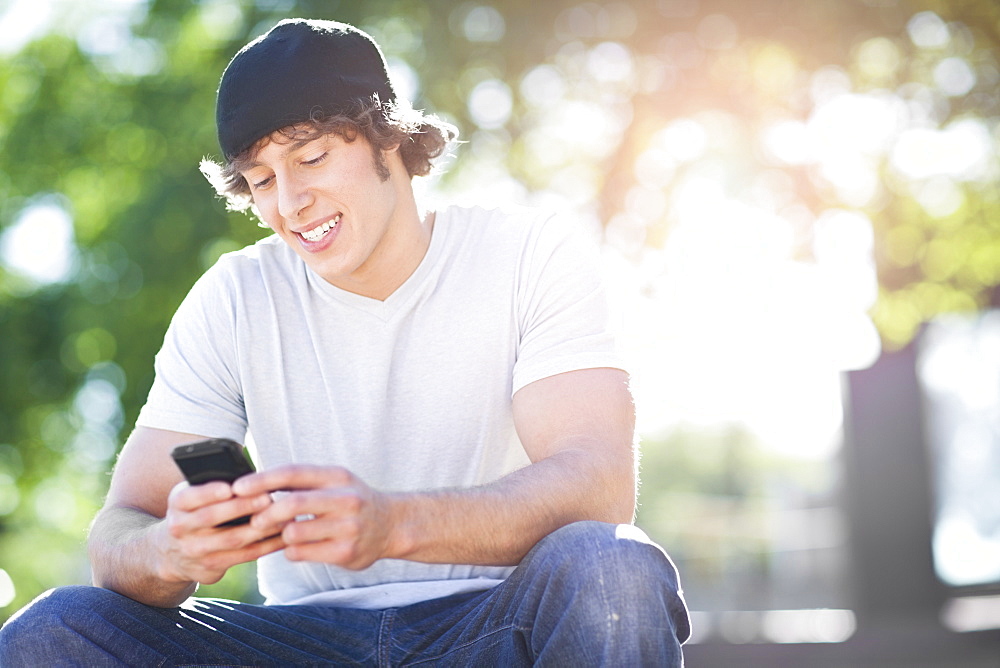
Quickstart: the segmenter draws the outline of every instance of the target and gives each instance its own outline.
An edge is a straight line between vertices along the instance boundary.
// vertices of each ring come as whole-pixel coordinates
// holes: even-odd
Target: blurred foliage
[[[245,216],[226,213],[196,169],[202,155],[215,155],[214,92],[227,59],[245,42],[285,16],[333,18],[362,26],[377,38],[416,103],[456,121],[469,143],[435,187],[448,194],[487,184],[498,198],[528,198],[540,192],[602,223],[608,243],[632,258],[666,243],[681,214],[672,205],[692,177],[712,179],[727,196],[752,202],[790,224],[793,256],[815,262],[816,220],[828,209],[850,209],[871,222],[879,288],[872,314],[886,347],[905,345],[921,322],[942,311],[984,308],[1000,280],[1000,206],[996,184],[1000,9],[992,0],[700,0],[577,2],[375,0],[363,3],[310,0],[157,0],[113,3],[15,0],[0,18],[0,33],[9,41],[20,35],[24,8],[49,18],[45,31],[0,57],[0,576],[0,602],[6,615],[49,586],[88,580],[83,548],[87,523],[101,503],[116,450],[133,423],[151,382],[152,362],[172,313],[194,280],[221,253],[254,241],[265,233]],[[756,467],[740,467],[740,482],[723,464],[737,455],[689,436],[643,487],[650,509],[685,492],[651,485],[723,485],[722,497],[750,499]],[[58,251],[59,211],[72,222],[72,240],[48,275],[31,272]],[[250,566],[203,593],[244,595]],[[666,509],[643,520],[671,536]],[[854,101],[854,107],[823,107],[840,94]],[[820,142],[824,126],[837,130]]]

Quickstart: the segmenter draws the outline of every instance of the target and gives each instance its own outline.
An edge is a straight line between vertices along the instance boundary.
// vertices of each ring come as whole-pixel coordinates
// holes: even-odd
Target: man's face
[[[401,193],[400,162],[395,150],[382,153],[390,169],[390,177],[384,180],[376,173],[372,148],[361,135],[351,142],[337,135],[326,135],[310,140],[290,140],[277,133],[258,153],[253,165],[241,172],[249,185],[253,199],[263,221],[289,245],[311,269],[330,283],[349,291],[378,298],[378,286],[384,283],[407,250],[404,243],[406,228],[413,222],[399,205]]]

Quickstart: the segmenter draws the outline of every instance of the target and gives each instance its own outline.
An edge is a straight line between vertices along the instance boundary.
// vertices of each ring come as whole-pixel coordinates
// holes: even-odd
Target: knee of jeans
[[[65,627],[74,617],[81,616],[100,608],[103,602],[117,595],[102,588],[80,585],[72,585],[49,590],[38,596],[30,603],[9,618],[0,631],[0,637],[5,643],[12,642],[24,634],[35,636],[40,632],[57,627]]]
[[[683,609],[684,604],[676,568],[664,550],[650,539],[641,529],[631,525],[619,525],[590,521],[583,521],[564,526],[541,541],[537,547],[534,558],[539,560],[548,575],[572,581],[584,591],[600,592],[600,604],[640,615],[651,608],[662,610],[664,603],[670,609]]]
[[[612,524],[594,521],[582,521],[567,525],[555,531],[541,541],[536,548],[538,555],[546,559],[565,558],[575,570],[610,570],[625,577],[634,576],[641,581],[645,575],[644,570],[648,568],[656,572],[666,570],[676,579],[676,570],[668,555],[640,529],[634,525]]]
[[[111,591],[95,587],[74,585],[50,590],[42,594],[11,617],[0,630],[0,665],[49,665],[58,657],[72,656],[81,646],[87,644],[86,632],[93,624],[95,615],[115,604],[121,597]]]

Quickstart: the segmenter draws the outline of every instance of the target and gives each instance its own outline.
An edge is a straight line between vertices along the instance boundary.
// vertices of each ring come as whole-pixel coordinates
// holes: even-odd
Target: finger
[[[358,570],[369,567],[375,560],[361,552],[358,544],[345,541],[328,540],[286,546],[284,554],[289,561],[309,561],[327,563],[354,570]]]
[[[255,540],[238,548],[223,550],[214,550],[190,559],[190,574],[187,579],[211,585],[221,579],[230,568],[242,563],[252,562],[265,555],[284,549],[285,545],[280,536],[270,536],[259,540]]]
[[[282,550],[286,547],[286,543],[280,533],[279,534],[267,537],[254,542],[245,548],[244,561],[249,562],[271,553]]]
[[[171,534],[176,538],[181,538],[186,535],[202,533],[215,529],[219,526],[245,516],[250,516],[268,507],[272,503],[270,498],[267,494],[254,497],[234,497],[195,509],[191,511],[183,511],[176,508],[172,510],[168,509],[168,516]]]
[[[234,527],[208,529],[199,533],[189,534],[178,542],[178,551],[186,561],[197,564],[202,569],[214,572],[256,558],[263,548],[265,554],[283,547],[284,542],[279,533],[270,533],[259,531],[248,524]]]
[[[253,561],[264,555],[283,549],[285,544],[281,536],[255,530],[249,524],[229,529],[204,529],[200,531],[183,533],[179,536],[173,536],[164,547],[164,553],[170,555],[167,580],[176,581],[212,583],[220,579],[229,568],[240,563]],[[176,533],[174,527],[167,526],[167,535]]]
[[[256,540],[236,549],[213,552],[199,560],[196,572],[197,577],[191,578],[199,582],[210,583],[205,577],[214,577],[217,581],[229,569],[238,564],[252,562],[264,556],[285,549],[285,543],[279,535]]]
[[[356,543],[360,540],[362,532],[362,523],[357,517],[351,517],[342,519],[319,518],[310,520],[291,522],[284,527],[281,533],[286,545],[294,545],[332,540],[337,542]]]
[[[168,506],[172,507],[185,512],[192,512],[202,507],[232,498],[233,494],[230,485],[220,480],[197,485],[190,485],[186,482],[179,483],[172,489],[168,499]]]
[[[270,492],[285,490],[299,490],[338,486],[350,484],[355,478],[346,470],[340,467],[332,467],[304,465],[288,465],[261,472],[245,475],[233,483],[233,492],[244,497]]]
[[[253,516],[252,523],[263,530],[268,527],[277,528],[282,527],[304,516],[321,517],[325,519],[334,519],[357,516],[363,510],[364,500],[358,490],[349,488],[339,488],[292,492],[278,498],[267,508]]]
[[[231,552],[240,553],[246,550],[255,551],[259,548],[261,544],[270,545],[276,541],[283,546],[284,542],[280,531],[262,531],[248,524],[216,529],[208,536],[206,546],[211,552]]]

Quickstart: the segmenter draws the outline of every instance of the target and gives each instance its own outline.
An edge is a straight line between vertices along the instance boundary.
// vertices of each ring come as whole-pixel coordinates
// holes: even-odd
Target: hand
[[[291,465],[245,476],[234,482],[233,490],[238,496],[252,498],[271,492],[280,492],[271,505],[253,516],[251,526],[265,534],[280,532],[285,545],[285,557],[293,561],[312,561],[328,563],[355,570],[366,568],[379,559],[388,556],[392,528],[389,495],[375,491],[344,468],[297,465]]]
[[[171,490],[165,520],[157,525],[164,528],[159,537],[159,572],[162,579],[169,581],[211,584],[220,580],[229,568],[237,564],[256,560],[261,556],[281,549],[284,545],[279,535],[262,531],[248,523],[231,527],[218,527],[222,523],[263,510],[273,503],[267,494],[237,497],[228,483],[214,482],[192,486],[182,481]]]

